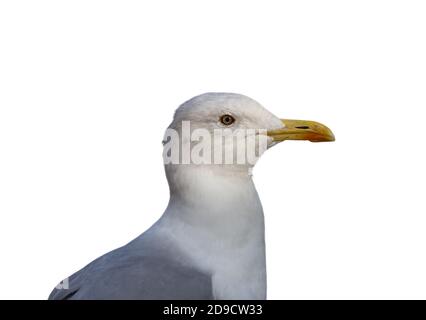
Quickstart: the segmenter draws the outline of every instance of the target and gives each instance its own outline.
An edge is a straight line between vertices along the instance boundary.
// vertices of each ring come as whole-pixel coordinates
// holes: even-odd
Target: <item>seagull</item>
[[[166,210],[156,223],[131,242],[98,258],[60,283],[50,294],[49,299],[57,300],[80,299],[135,299],[158,300],[251,299],[266,300],[266,277],[264,219],[263,209],[253,181],[251,173],[256,161],[226,162],[218,156],[212,161],[213,145],[238,156],[234,139],[244,143],[251,139],[256,142],[264,141],[265,147],[255,146],[259,156],[266,150],[282,141],[289,140],[308,140],[314,142],[335,141],[331,130],[321,123],[311,121],[279,119],[254,100],[239,93],[203,93],[185,102],[177,109],[163,141],[164,147],[165,171],[170,191],[170,199]],[[216,138],[218,132],[225,132],[224,139],[204,144],[203,152],[193,153],[208,155],[201,161],[187,161],[184,151],[193,150],[191,135],[198,131],[205,141],[208,134]],[[225,139],[237,131],[244,133],[235,138]]]

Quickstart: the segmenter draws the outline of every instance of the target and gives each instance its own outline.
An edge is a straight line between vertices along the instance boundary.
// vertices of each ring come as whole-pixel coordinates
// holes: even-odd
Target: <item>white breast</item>
[[[168,207],[160,222],[163,231],[189,258],[196,267],[212,275],[213,292],[215,299],[266,299],[266,278],[263,210],[253,183],[250,177],[227,179],[209,176],[196,181],[191,181],[191,186],[197,185],[196,190],[186,190],[186,193],[193,192],[187,199],[172,196]]]

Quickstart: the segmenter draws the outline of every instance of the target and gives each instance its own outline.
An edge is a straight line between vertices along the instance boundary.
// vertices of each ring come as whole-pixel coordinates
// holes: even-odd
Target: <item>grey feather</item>
[[[172,246],[165,246],[164,243],[150,241],[149,235],[145,234],[125,246],[105,254],[68,278],[67,288],[55,288],[49,296],[50,300],[79,299],[175,299],[179,300],[194,299],[213,299],[212,292],[211,276],[193,268],[185,263],[178,250]]]

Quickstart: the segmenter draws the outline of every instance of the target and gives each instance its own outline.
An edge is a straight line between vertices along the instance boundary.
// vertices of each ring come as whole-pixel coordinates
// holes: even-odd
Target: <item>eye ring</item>
[[[235,121],[235,119],[232,115],[226,114],[225,114],[220,117],[220,121],[223,125],[228,126],[232,125]]]

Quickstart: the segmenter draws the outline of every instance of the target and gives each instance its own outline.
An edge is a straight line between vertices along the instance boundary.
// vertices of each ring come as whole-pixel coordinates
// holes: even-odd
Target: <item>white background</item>
[[[254,178],[264,206],[266,221],[268,278],[268,298],[273,299],[319,298],[324,299],[426,298],[425,111],[426,99],[426,5],[423,1],[110,1],[1,1],[0,10],[0,298],[45,299],[58,281],[76,271],[98,256],[131,240],[151,225],[162,213],[168,201],[168,189],[162,166],[162,136],[179,104],[195,95],[209,91],[226,91],[243,93],[257,100],[278,116],[321,121],[332,128],[337,138],[336,143],[285,142],[267,152],[254,170]]]

